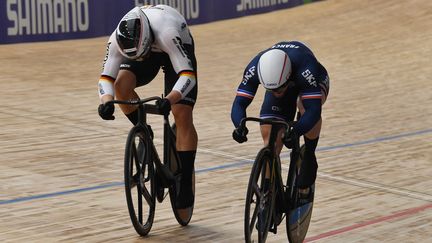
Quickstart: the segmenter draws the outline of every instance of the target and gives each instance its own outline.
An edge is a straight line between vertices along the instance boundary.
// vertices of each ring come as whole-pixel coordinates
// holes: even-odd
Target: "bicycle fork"
[[[271,213],[271,223],[269,231],[275,234],[277,233],[277,227],[283,219],[282,215],[285,210],[284,196],[283,185],[281,176],[281,172],[280,161],[276,155],[272,160],[267,163],[267,168],[266,179],[269,174],[270,183],[269,190],[271,199],[274,193],[275,198],[273,202],[274,205],[273,210]]]

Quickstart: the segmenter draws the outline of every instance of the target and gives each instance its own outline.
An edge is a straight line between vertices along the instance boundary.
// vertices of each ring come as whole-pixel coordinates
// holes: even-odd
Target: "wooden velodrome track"
[[[252,161],[262,144],[257,127],[252,126],[248,143],[238,144],[231,139],[230,107],[245,65],[259,51],[281,40],[301,40],[312,48],[331,75],[331,92],[323,113],[324,125],[317,156],[320,164],[313,217],[306,241],[327,242],[432,242],[432,92],[430,80],[432,76],[432,0],[392,1],[352,0],[329,0],[282,11],[190,27],[195,37],[199,70],[199,99],[195,112],[195,122],[199,135],[199,147],[197,155],[197,195],[194,215],[189,226],[181,228],[175,220],[167,200],[157,205],[154,225],[148,237],[140,238],[135,232],[129,220],[122,183],[124,143],[130,124],[118,110],[115,121],[102,121],[97,114],[98,99],[96,85],[105,51],[106,37],[94,39],[0,46],[0,242],[243,242],[244,198]],[[159,95],[162,90],[161,75],[153,83],[137,91],[143,96]],[[277,235],[269,234],[268,242],[283,242],[287,239],[283,222]],[[248,110],[248,115],[257,115],[263,98],[259,94]],[[161,130],[161,118],[151,118],[157,136]],[[282,156],[287,159],[286,149]]]

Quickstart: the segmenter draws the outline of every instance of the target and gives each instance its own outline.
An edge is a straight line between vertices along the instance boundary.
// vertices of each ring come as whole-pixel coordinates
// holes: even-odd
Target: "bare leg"
[[[190,215],[189,206],[193,201],[193,195],[195,194],[194,187],[194,178],[192,173],[194,167],[195,155],[197,147],[198,139],[197,133],[193,123],[193,107],[182,104],[176,104],[172,106],[172,113],[173,113],[176,125],[176,146],[181,161],[183,173],[181,181],[182,186],[180,190],[180,196],[177,200],[176,205],[180,218],[186,220]]]
[[[197,146],[198,138],[196,130],[193,123],[193,107],[188,105],[180,104],[176,104],[172,106],[172,113],[173,113],[176,125],[176,133],[177,137],[176,146],[178,151],[187,151],[196,150]]]
[[[120,70],[117,78],[114,84],[115,88],[115,93],[116,99],[123,100],[138,99],[139,97],[135,91],[134,90],[136,87],[136,77],[131,71],[125,70]],[[136,110],[138,106],[124,105],[119,105],[124,114],[129,114]]]
[[[261,134],[263,139],[264,145],[264,146],[268,146],[271,130],[271,125],[265,124],[260,126]],[[279,155],[282,149],[283,145],[282,140],[282,136],[284,132],[283,128],[278,131],[278,135],[277,137],[275,146],[276,152]],[[269,170],[269,166],[267,163],[266,174],[266,178],[270,178]]]

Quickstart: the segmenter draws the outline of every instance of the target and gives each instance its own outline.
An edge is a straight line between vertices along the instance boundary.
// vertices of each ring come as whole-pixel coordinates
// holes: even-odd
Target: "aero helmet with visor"
[[[149,22],[147,17],[140,7],[135,7],[126,14],[121,20],[116,30],[116,38],[121,54],[126,57],[132,59],[137,59],[143,57],[151,50],[151,46],[153,41],[152,31],[151,31]]]
[[[258,66],[257,70],[260,83],[268,90],[276,90],[284,86],[287,82],[290,76],[291,72],[291,63],[290,59],[287,54],[283,51],[279,49],[272,49],[265,52],[260,58],[258,62]]]

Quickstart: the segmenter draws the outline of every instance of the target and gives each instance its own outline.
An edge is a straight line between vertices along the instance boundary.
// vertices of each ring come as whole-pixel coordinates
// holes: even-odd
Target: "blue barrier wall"
[[[48,41],[69,39],[86,38],[109,35],[114,29],[121,17],[129,10],[135,6],[149,4],[153,5],[160,4],[167,4],[177,9],[187,20],[191,25],[261,13],[296,6],[312,0],[0,0],[0,44],[41,41]]]

